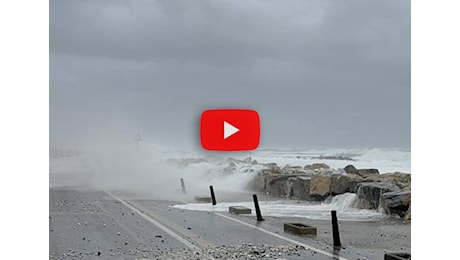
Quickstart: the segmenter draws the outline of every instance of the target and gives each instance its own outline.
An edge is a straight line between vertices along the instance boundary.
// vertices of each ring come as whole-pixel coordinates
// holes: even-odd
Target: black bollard
[[[258,201],[257,196],[256,194],[253,194],[253,197],[255,208],[257,219],[257,221],[264,221],[264,219],[262,217]]]
[[[334,209],[332,212],[331,210],[332,224],[333,242],[334,247],[341,247],[341,245],[339,233],[337,215],[337,213]]]
[[[182,177],[180,180],[182,189],[182,193],[185,194],[186,194],[186,190],[184,180]]]
[[[216,203],[217,205],[216,200],[213,187],[212,184],[210,187],[210,191],[211,195],[212,205],[216,205]]]

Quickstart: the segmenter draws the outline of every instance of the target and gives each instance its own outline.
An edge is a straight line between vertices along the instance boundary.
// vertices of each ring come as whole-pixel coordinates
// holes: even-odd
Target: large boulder
[[[411,221],[411,204],[409,204],[409,207],[404,217],[404,222],[408,222]]]
[[[404,190],[410,190],[411,186],[411,174],[407,173],[395,172],[393,173],[388,173],[382,174],[379,176],[383,179],[381,180],[384,181],[390,182],[394,184],[400,188]]]
[[[359,208],[370,209],[376,209],[379,207],[380,199],[381,194],[388,192],[392,192],[401,190],[395,185],[390,183],[380,182],[362,182],[357,185],[357,205]]]
[[[346,165],[348,166],[344,167],[345,172],[348,174],[358,174],[358,170],[355,166],[351,165]]]
[[[330,168],[327,164],[323,163],[314,163],[311,165],[311,169],[314,170],[326,169],[330,169]]]
[[[331,176],[325,175],[313,175],[310,181],[310,185],[309,194],[311,198],[317,200],[321,200],[329,196],[331,189]]]
[[[263,165],[266,166],[268,168],[278,167],[277,163],[267,163]]]
[[[375,175],[379,175],[379,173],[378,169],[358,169],[358,175],[365,178],[371,176]]]
[[[391,192],[383,193],[380,198],[380,205],[387,214],[397,214],[401,217],[405,216],[410,206],[411,200],[411,192],[409,191],[397,191],[395,192]]]
[[[305,172],[301,166],[291,166],[287,165],[281,169],[281,173],[284,174],[301,174]]]
[[[298,176],[296,177],[292,177],[288,178],[288,197],[291,198],[303,200],[307,200],[309,197],[309,193],[311,177],[302,176]]]
[[[272,176],[271,172],[262,170],[263,171],[259,171],[250,182],[249,181],[248,188],[249,188],[256,191],[264,191],[265,193],[266,189],[267,183],[271,180]]]
[[[272,176],[273,178],[269,181],[268,182],[266,186],[266,190],[269,195],[278,196],[282,196],[284,197],[288,195],[288,186],[287,182],[288,178],[293,177],[289,175],[282,175],[275,177],[276,176]]]
[[[331,191],[330,191],[332,195],[336,195],[345,193],[349,192],[354,193],[356,192],[357,186],[359,183],[363,181],[363,178],[362,178],[358,176],[348,175],[338,174],[335,174],[331,175]]]
[[[351,165],[347,165],[344,169],[344,171],[348,174],[353,174],[358,175],[365,178],[370,177],[368,176],[378,175],[379,173],[378,169],[357,169],[355,166]]]

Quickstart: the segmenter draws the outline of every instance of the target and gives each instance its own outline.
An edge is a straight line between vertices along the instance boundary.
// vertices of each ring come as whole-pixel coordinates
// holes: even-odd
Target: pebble
[[[294,256],[292,255],[300,256],[300,250],[304,250],[304,248],[291,245],[288,246],[284,245],[261,245],[243,244],[236,246],[222,246],[210,248],[205,248],[197,250],[195,249],[169,249],[156,255],[155,258],[162,259],[196,259],[198,255],[200,259],[253,259],[268,258],[285,259],[286,256]]]

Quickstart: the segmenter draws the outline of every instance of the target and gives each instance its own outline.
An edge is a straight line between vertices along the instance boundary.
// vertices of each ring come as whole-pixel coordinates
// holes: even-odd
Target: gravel
[[[283,259],[301,256],[300,250],[306,250],[303,247],[294,245],[259,245],[244,244],[236,246],[224,246],[200,249],[174,249],[163,251],[161,254],[154,256],[159,259],[264,259]]]

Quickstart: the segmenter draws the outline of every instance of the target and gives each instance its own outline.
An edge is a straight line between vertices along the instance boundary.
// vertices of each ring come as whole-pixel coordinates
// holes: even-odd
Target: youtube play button
[[[260,125],[259,116],[257,112],[253,110],[239,109],[216,109],[212,110],[207,110],[202,113],[200,127],[200,135],[202,147],[207,150],[222,151],[234,151],[253,150],[257,148],[259,144],[260,134]]]

